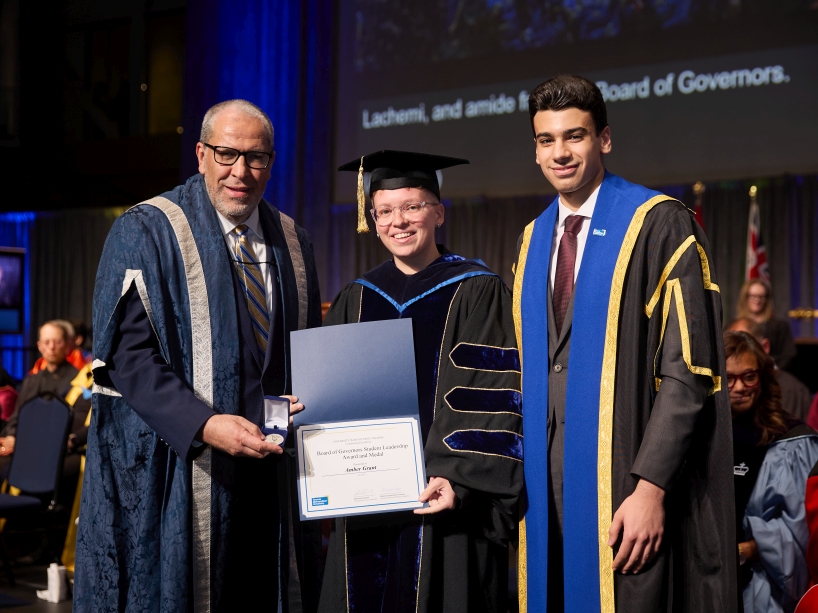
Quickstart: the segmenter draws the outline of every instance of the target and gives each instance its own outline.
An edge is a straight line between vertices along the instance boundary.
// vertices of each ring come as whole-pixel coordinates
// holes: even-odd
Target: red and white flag
[[[702,229],[704,229],[704,222],[702,206],[701,198],[700,197],[695,200],[694,210],[695,219]]]
[[[695,220],[704,231],[704,223],[702,201],[702,197],[706,187],[704,183],[698,180],[693,186],[693,190],[695,197],[694,212]]]
[[[769,273],[766,250],[761,235],[759,207],[756,200],[756,189],[754,185],[750,192],[751,198],[751,204],[749,213],[746,258],[746,280],[759,278],[769,282]]]

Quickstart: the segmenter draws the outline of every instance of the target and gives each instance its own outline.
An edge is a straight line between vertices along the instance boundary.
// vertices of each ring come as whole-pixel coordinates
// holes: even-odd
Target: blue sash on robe
[[[563,495],[564,529],[564,580],[565,610],[574,613],[600,613],[600,524],[598,500],[598,441],[601,379],[612,281],[620,250],[634,214],[641,204],[660,194],[606,173],[598,195],[576,283],[566,399]],[[519,589],[530,613],[547,611],[548,513],[548,374],[549,368],[547,306],[551,249],[558,212],[558,198],[553,203],[526,229],[531,238],[521,251],[517,274],[522,276],[522,282],[515,285],[515,295],[521,284],[520,311],[524,423],[525,474],[528,502],[525,518],[525,541],[520,544],[528,582]]]

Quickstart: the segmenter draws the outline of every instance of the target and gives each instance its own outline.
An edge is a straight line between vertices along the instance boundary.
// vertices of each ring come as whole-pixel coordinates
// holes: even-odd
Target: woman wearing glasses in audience
[[[364,195],[370,196],[377,237],[394,257],[345,286],[333,303],[323,325],[407,318],[412,318],[420,420],[429,485],[420,498],[430,506],[410,512],[399,512],[337,519],[331,536],[319,610],[323,613],[359,611],[368,613],[503,612],[507,611],[508,541],[516,537],[517,507],[523,481],[522,460],[520,369],[513,322],[511,293],[500,278],[479,261],[467,260],[435,245],[435,228],[444,223],[444,208],[440,203],[440,169],[468,162],[459,159],[405,152],[383,151],[342,166],[341,170],[359,171],[359,231],[367,231],[363,213]],[[389,385],[391,375],[372,363],[373,385]],[[363,172],[371,172],[367,187]]]
[[[770,354],[779,368],[787,369],[796,355],[797,351],[788,321],[775,317],[773,306],[773,298],[771,286],[767,281],[760,279],[752,279],[745,282],[741,288],[737,306],[737,318],[749,318],[762,326],[763,336],[770,341]]]
[[[745,613],[791,612],[810,585],[805,553],[809,535],[805,509],[806,482],[811,469],[818,459],[818,433],[782,410],[780,388],[775,376],[773,361],[752,336],[743,332],[726,332],[724,336],[727,380],[733,419],[736,520],[741,583]]]

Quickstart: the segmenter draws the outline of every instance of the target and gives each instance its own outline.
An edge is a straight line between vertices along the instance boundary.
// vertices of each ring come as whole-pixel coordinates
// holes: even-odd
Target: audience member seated
[[[85,345],[89,340],[89,330],[87,325],[81,320],[73,318],[66,319],[72,326],[74,330],[74,345],[76,350],[78,350],[85,364],[92,364],[92,353],[86,350]],[[81,370],[83,368],[77,367]]]
[[[812,400],[812,395],[808,387],[795,376],[788,372],[780,369],[776,363],[775,376],[781,388],[783,409],[800,420],[808,423],[807,420]],[[762,326],[750,318],[739,318],[731,323],[728,327],[729,331],[745,332],[754,337],[759,343],[767,354],[771,353],[769,340],[765,338]]]
[[[87,326],[78,320],[54,320],[52,321],[64,328],[69,336],[68,347],[65,360],[80,371],[86,364],[90,364],[92,360],[91,354],[83,349],[83,345],[87,335]],[[32,368],[29,372],[29,375],[36,374],[45,368],[45,359],[41,357],[37,360]],[[75,327],[74,322],[79,322],[79,328]]]
[[[63,472],[64,479],[60,486],[60,502],[69,504],[73,497],[80,468],[80,458],[78,452],[86,445],[88,428],[84,425],[91,406],[89,390],[75,389],[84,379],[77,368],[66,361],[68,350],[73,348],[69,340],[72,331],[60,320],[54,320],[44,324],[40,329],[37,345],[45,364],[45,368],[36,374],[27,376],[23,381],[14,412],[0,434],[0,478],[5,478],[10,458],[15,448],[17,422],[20,408],[37,396],[51,394],[64,399],[68,398],[74,410],[74,418],[69,437]]]
[[[740,291],[737,307],[736,318],[749,318],[762,326],[762,337],[769,339],[770,348],[769,352],[780,369],[787,370],[796,355],[797,351],[789,324],[786,320],[776,318],[773,311],[772,289],[769,283],[761,279],[753,279],[744,283]]]
[[[791,613],[809,586],[809,577],[805,555],[809,535],[805,507],[805,499],[808,475],[818,459],[818,434],[801,421],[786,413],[781,406],[779,385],[775,377],[774,362],[751,335],[743,332],[725,332],[726,377],[733,420],[734,454],[734,477],[736,504],[736,524],[740,566],[739,578],[745,613]]]

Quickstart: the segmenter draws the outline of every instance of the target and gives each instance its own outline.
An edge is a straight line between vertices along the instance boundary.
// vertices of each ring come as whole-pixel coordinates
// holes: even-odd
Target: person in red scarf
[[[92,361],[91,354],[83,349],[83,345],[87,334],[87,326],[82,322],[78,320],[57,320],[69,334],[69,342],[73,348],[66,356],[65,361],[80,370]],[[46,363],[44,357],[39,357],[28,374],[33,375],[38,373],[46,367]]]

